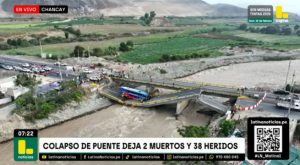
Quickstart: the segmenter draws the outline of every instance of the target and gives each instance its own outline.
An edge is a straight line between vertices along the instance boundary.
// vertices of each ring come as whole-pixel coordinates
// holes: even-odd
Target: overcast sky
[[[240,7],[247,8],[248,5],[271,5],[275,6],[278,5],[282,5],[283,7],[283,11],[291,12],[295,13],[300,14],[300,0],[203,0],[210,4],[223,3],[232,4]]]

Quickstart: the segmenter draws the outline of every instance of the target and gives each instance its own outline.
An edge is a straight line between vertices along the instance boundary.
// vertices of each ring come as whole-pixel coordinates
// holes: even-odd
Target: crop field
[[[239,24],[244,23],[244,19],[230,18],[225,19],[219,18],[212,18],[196,17],[170,17],[172,16],[166,18],[173,24],[177,26],[195,25],[205,25],[222,24]]]
[[[294,34],[294,35],[287,36],[283,35],[268,34],[254,33],[237,30],[233,31],[225,31],[221,33],[225,35],[230,35],[244,38],[253,40],[265,42],[259,47],[276,49],[280,50],[299,49],[300,49],[300,37]]]
[[[136,24],[122,24],[114,25],[109,24],[105,25],[79,25],[73,26],[77,29],[80,29],[82,33],[89,33],[106,34],[113,33],[117,34],[130,33],[135,33],[148,31],[153,30],[180,30],[183,28],[173,27],[154,27],[144,26]]]
[[[203,18],[199,17],[168,17],[168,20],[173,24],[177,26],[192,25],[201,25],[205,24],[203,20]]]
[[[120,61],[129,62],[145,64],[151,63],[158,62],[163,54],[178,56],[183,56],[188,55],[192,53],[196,53],[209,52],[211,56],[217,56],[222,54],[216,50],[234,41],[222,40],[211,39],[207,39],[192,37],[183,37],[181,38],[172,38],[165,41],[154,43],[137,45],[134,50],[123,54],[119,56]]]
[[[68,21],[64,21],[56,22],[58,21],[52,22],[48,22],[44,24],[40,25],[41,26],[50,26],[59,25],[57,26],[64,25],[70,26],[75,25],[83,25],[92,24],[96,25],[113,24],[139,24],[141,20],[135,19],[132,17],[110,17],[108,18],[99,19],[89,18],[81,18],[75,19]]]
[[[3,24],[0,24],[0,36],[3,37],[9,37],[15,35],[19,35],[24,34],[29,32],[33,32],[44,31],[48,29],[47,27],[42,27],[38,26],[44,23],[34,23],[30,24],[26,23],[7,23]]]
[[[274,43],[287,44],[300,44],[300,37],[295,35],[288,36],[280,35],[265,34],[255,33],[245,32],[237,35],[235,36],[244,37],[242,38],[247,38],[259,41]]]

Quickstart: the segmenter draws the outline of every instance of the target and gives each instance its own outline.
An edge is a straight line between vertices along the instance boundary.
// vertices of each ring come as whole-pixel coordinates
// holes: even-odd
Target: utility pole
[[[40,51],[41,58],[43,58],[43,51],[41,43],[41,39],[39,39]]]
[[[288,69],[286,77],[284,89],[286,89],[288,78],[289,73],[291,64],[291,59],[289,62]],[[291,85],[292,85],[292,84],[291,83]]]
[[[293,100],[294,95],[293,88],[294,90],[295,81],[294,83],[295,75],[295,69],[294,71],[291,85],[290,86],[290,90],[289,90],[291,95],[292,95],[290,99],[289,107],[288,112],[287,118],[288,117],[289,118],[290,113]]]
[[[77,52],[78,58],[77,59],[79,63],[79,49],[78,47]]]
[[[58,61],[59,69],[60,79],[62,82],[62,75],[61,68],[60,57],[58,58],[59,62]]]

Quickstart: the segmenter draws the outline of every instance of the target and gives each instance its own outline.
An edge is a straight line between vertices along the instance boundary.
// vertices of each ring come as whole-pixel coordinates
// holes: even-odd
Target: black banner
[[[68,13],[68,6],[64,5],[40,5],[39,7],[40,13],[51,14],[59,14]]]

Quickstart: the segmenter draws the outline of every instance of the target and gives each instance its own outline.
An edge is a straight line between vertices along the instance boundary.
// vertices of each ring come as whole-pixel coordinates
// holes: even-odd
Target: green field
[[[99,18],[92,18],[82,17],[84,18],[73,19],[70,21],[65,22],[63,21],[59,22],[55,21],[55,23],[53,22],[48,22],[44,24],[40,25],[41,26],[50,26],[59,25],[57,26],[65,25],[69,26],[76,25],[85,25],[92,24],[96,25],[113,24],[139,24],[140,22],[140,20],[139,19],[135,19],[132,17],[110,17],[101,19]]]
[[[295,35],[286,36],[284,35],[279,35],[265,34],[255,33],[245,32],[237,35],[235,36],[238,36],[255,40],[260,41],[272,43],[289,44],[300,44],[300,37]]]
[[[48,27],[41,27],[40,25],[44,24],[42,23],[44,22],[41,22],[37,23],[31,23],[33,24],[25,23],[10,23],[0,24],[0,37],[11,37],[15,35],[19,35],[28,33],[33,32],[47,31],[48,29]]]
[[[183,37],[181,38],[172,38],[165,41],[147,44],[137,45],[134,50],[123,54],[119,58],[120,60],[126,62],[130,62],[144,64],[159,62],[162,55],[165,54],[176,56],[183,56],[188,55],[194,53],[198,53],[209,52],[211,56],[217,56],[222,54],[216,50],[220,48],[231,43],[235,41],[222,40],[212,39],[207,39],[192,37]]]
[[[232,35],[245,38],[264,42],[259,47],[265,48],[269,48],[281,50],[300,49],[300,36],[295,35],[295,34],[287,36],[285,35],[268,34],[254,33],[237,30],[233,31],[226,31],[221,33],[227,35]]]

